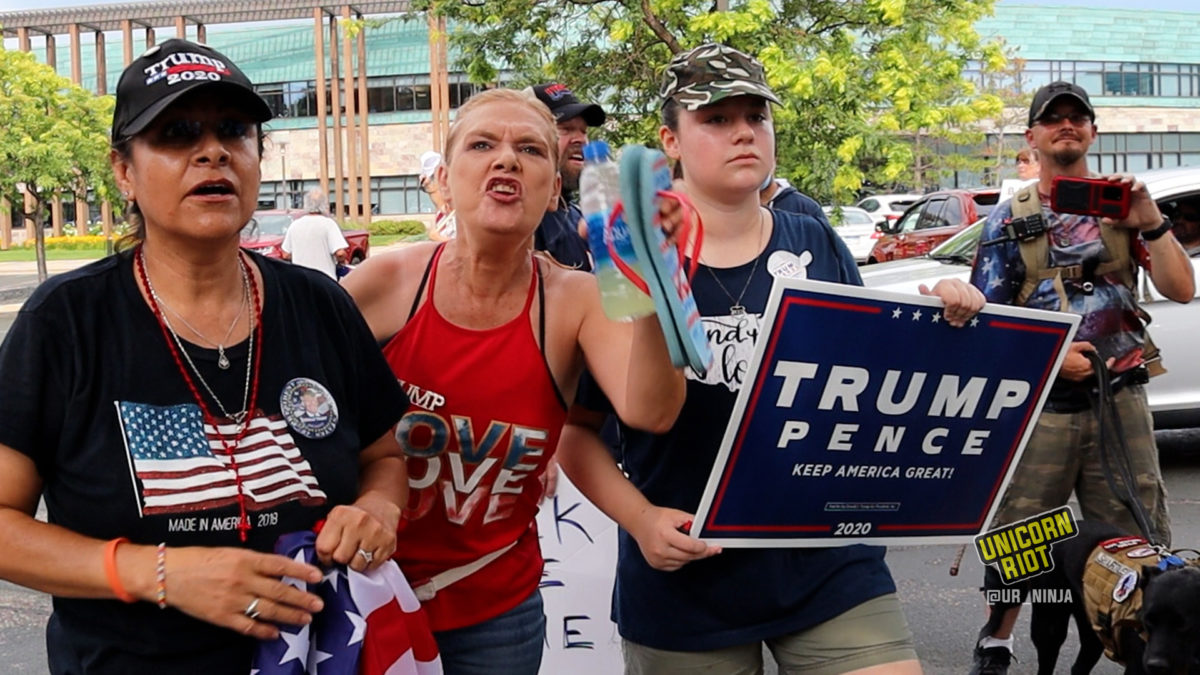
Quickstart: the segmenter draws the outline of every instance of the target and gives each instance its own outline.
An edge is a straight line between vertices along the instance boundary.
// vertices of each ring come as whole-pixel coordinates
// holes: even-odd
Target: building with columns
[[[329,193],[331,205],[348,220],[363,223],[374,214],[419,214],[432,212],[432,204],[417,188],[418,156],[429,148],[440,147],[449,124],[449,111],[475,88],[449,76],[445,22],[409,13],[408,0],[357,0],[350,4],[329,4],[306,0],[183,0],[128,3],[0,13],[6,48],[30,52],[57,72],[98,95],[111,93],[124,66],[163,38],[181,37],[210,44],[240,65],[279,116],[268,124],[260,205],[265,208],[297,207],[305,190],[319,185]],[[52,205],[53,233],[61,233],[64,222],[103,222],[107,233],[113,220],[109,206],[81,199]],[[7,247],[33,224],[16,222],[5,208],[0,213],[0,246]]]

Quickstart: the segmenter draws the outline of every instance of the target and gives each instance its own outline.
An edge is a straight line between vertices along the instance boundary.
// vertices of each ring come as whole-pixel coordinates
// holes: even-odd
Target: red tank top
[[[427,269],[428,298],[382,351],[412,401],[396,432],[407,457],[410,492],[406,514],[407,526],[400,531],[395,558],[414,587],[441,572],[468,564],[517,541],[514,547],[479,570],[441,590],[424,605],[434,632],[474,625],[514,608],[538,587],[543,567],[535,521],[542,490],[540,477],[557,444],[567,409],[531,328],[530,309],[535,298],[543,298],[536,259],[524,310],[512,320],[488,330],[473,330],[454,325],[438,312],[433,301],[439,259],[444,247],[437,248]]]

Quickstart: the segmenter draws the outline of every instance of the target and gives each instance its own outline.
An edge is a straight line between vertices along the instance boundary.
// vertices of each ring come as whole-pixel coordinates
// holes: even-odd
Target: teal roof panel
[[[1200,12],[1178,12],[1055,6],[1034,6],[1000,2],[994,6],[994,15],[978,21],[975,27],[984,38],[1002,37],[1020,58],[1036,60],[1092,60],[1134,62],[1200,64],[1200,41],[1194,37],[1200,22]]]

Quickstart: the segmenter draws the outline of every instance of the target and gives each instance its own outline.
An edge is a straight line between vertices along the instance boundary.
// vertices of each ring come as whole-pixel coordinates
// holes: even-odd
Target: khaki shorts
[[[829,620],[808,629],[764,641],[778,664],[780,674],[835,675],[872,666],[917,659],[911,632],[908,628],[895,593],[890,593],[867,601]],[[624,640],[623,647],[626,675],[693,675],[700,673],[715,675],[761,675],[763,671],[762,642],[703,652],[681,652],[655,649]]]
[[[1099,520],[1119,527],[1131,534],[1140,534],[1140,529],[1128,508],[1115,496],[1104,475],[1099,448],[1099,425],[1094,410],[1072,413],[1050,413],[1043,410],[991,525],[995,528],[1066,505],[1074,490],[1082,512],[1074,515],[1089,520]],[[1119,390],[1115,398],[1137,492],[1160,544],[1169,545],[1171,537],[1166,491],[1161,474],[1151,418],[1143,387],[1132,385]],[[1127,491],[1119,476],[1113,476],[1120,490]],[[1112,452],[1119,452],[1119,445],[1111,443]]]

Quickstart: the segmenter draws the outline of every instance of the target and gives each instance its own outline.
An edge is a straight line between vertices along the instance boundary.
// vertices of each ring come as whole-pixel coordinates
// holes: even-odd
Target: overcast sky
[[[1197,11],[1197,0],[999,0],[1000,3],[1007,4],[1065,5],[1095,7],[1188,11]],[[130,0],[92,0],[88,2],[77,0],[0,0],[0,11],[55,7],[84,6],[111,3]]]

